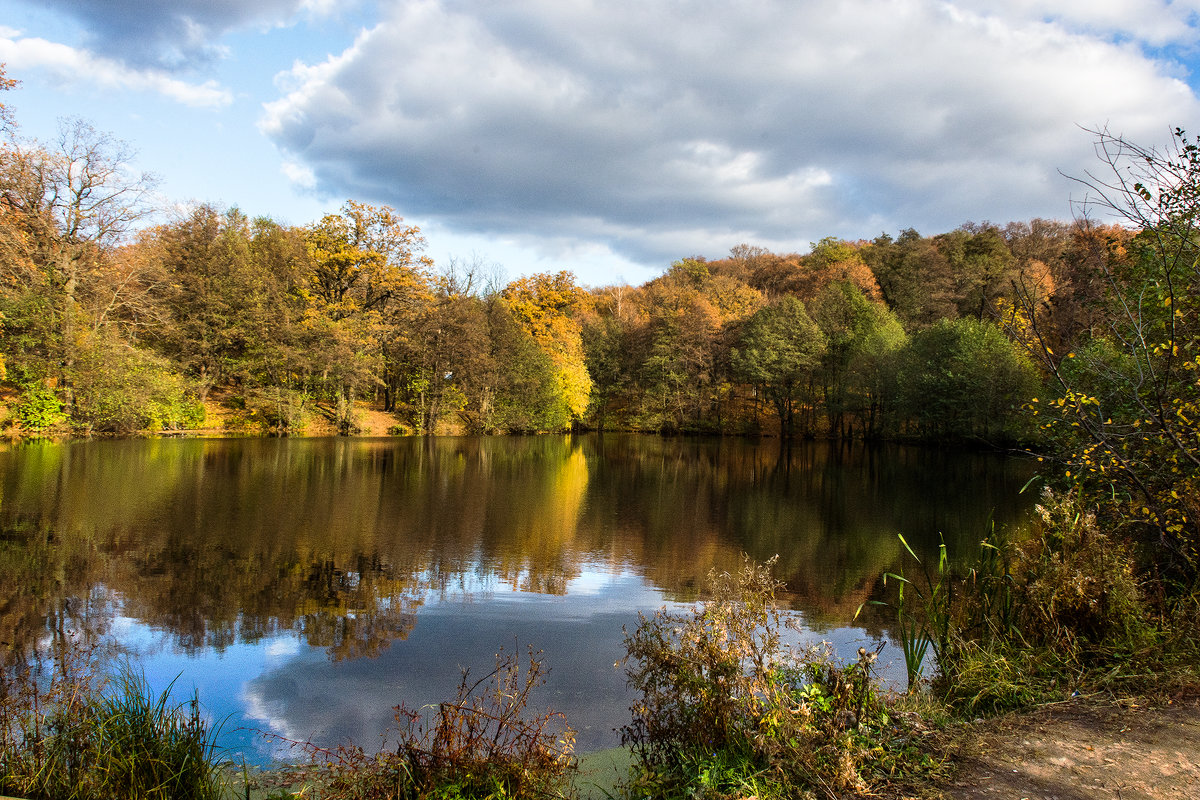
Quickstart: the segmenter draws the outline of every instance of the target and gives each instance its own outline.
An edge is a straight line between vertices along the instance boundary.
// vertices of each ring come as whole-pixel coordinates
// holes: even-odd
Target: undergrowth
[[[1140,569],[1137,553],[1106,530],[1075,493],[1056,494],[1047,488],[1038,504],[1030,537],[1010,542],[1001,531],[992,531],[974,565],[953,575],[943,552],[936,573],[924,572],[924,586],[910,594],[897,613],[918,621],[896,626],[901,638],[918,640],[903,649],[917,650],[923,636],[937,653],[937,670],[932,689],[956,713],[967,716],[1015,710],[1084,693],[1144,693],[1176,681],[1195,681],[1200,660],[1200,602],[1195,591],[1179,591],[1168,597],[1154,588],[1162,585]]]

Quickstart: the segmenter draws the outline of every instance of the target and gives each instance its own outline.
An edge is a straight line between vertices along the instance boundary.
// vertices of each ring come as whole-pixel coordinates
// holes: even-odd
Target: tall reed
[[[951,574],[947,548],[944,541],[940,541],[935,571],[917,556],[902,534],[898,534],[898,538],[913,561],[920,567],[922,583],[906,577],[902,566],[899,573],[884,573],[885,586],[889,579],[898,583],[897,599],[894,605],[896,612],[896,633],[905,661],[908,689],[911,693],[917,688],[922,677],[926,658],[931,647],[938,664],[944,663],[951,644],[951,628],[954,594],[954,582]],[[893,605],[884,601],[867,601],[873,605]],[[861,605],[854,617],[863,609]]]

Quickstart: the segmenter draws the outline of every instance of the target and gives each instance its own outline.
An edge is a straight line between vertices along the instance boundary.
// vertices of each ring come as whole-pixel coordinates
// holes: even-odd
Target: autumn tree
[[[708,427],[710,412],[720,400],[721,372],[724,363],[721,313],[709,294],[714,279],[704,259],[688,258],[674,262],[665,275],[647,284],[641,296],[646,317],[638,379],[643,391],[641,413],[642,423],[664,431],[699,430]]]
[[[514,432],[561,431],[570,427],[574,418],[563,393],[564,383],[560,365],[530,331],[523,316],[514,311],[504,293],[492,298],[487,305],[491,370],[483,376],[486,391],[479,406],[478,429],[484,432],[508,431]]]
[[[797,293],[804,281],[800,264],[801,257],[797,255],[777,255],[764,248],[745,244],[740,244],[731,249],[730,257],[726,260],[730,265],[729,273],[760,293],[769,302],[784,295]]]
[[[860,248],[848,242],[830,236],[812,244],[811,252],[801,260],[802,283],[795,288],[794,293],[807,303],[814,299],[821,291],[834,282],[841,282],[853,286],[870,300],[878,300],[880,296],[879,285],[873,273],[864,260]]]
[[[10,130],[14,127],[15,123],[13,112],[11,108],[6,104],[0,101],[0,133],[6,132]],[[17,87],[18,81],[7,77],[5,64],[0,62],[0,91],[7,91]]]
[[[56,366],[43,377],[55,379],[68,414],[73,410],[76,361],[88,326],[84,301],[105,273],[111,252],[150,210],[148,195],[155,182],[152,176],[130,172],[131,152],[123,143],[79,120],[62,122],[58,139],[53,145],[15,141],[0,147],[0,218],[3,222],[4,281],[17,289],[16,307],[9,296],[8,324],[42,331],[34,337],[22,337],[30,344],[37,338],[42,364]]]
[[[578,313],[589,296],[576,282],[573,273],[564,271],[554,274],[537,274],[513,281],[501,292],[512,316],[522,324],[554,365],[560,393],[569,421],[581,420],[586,412],[593,383],[587,369]]]
[[[1051,340],[1052,349],[1065,352],[1076,337],[1106,325],[1109,316],[1106,272],[1111,270],[1122,271],[1134,256],[1133,239],[1137,230],[1117,224],[1105,224],[1083,217],[1070,226],[1060,261],[1047,263],[1052,268],[1053,292],[1047,293],[1035,282],[1023,279],[1018,282],[1020,297],[1017,305],[1039,308],[1042,324],[1041,334]]]
[[[640,394],[637,376],[644,354],[642,346],[645,342],[644,327],[646,320],[640,300],[641,290],[625,285],[615,285],[592,290],[587,309],[580,317],[582,339],[588,371],[593,380],[588,416],[589,423],[602,431],[614,422],[620,423],[627,420],[630,406],[636,403],[635,398]]]
[[[390,303],[402,303],[421,286],[432,263],[428,257],[420,255],[426,244],[417,227],[408,225],[389,207],[376,207],[347,200],[340,213],[327,215],[309,229],[308,246],[311,262],[307,291],[322,314],[336,320],[381,310]]]
[[[1035,218],[1028,221],[1013,221],[999,229],[1014,259],[1021,265],[1039,261],[1055,270],[1062,263],[1072,231],[1072,225],[1056,220]]]
[[[171,312],[171,323],[154,332],[153,339],[160,350],[181,365],[196,381],[202,400],[213,386],[235,377],[258,331],[253,328],[254,319],[250,309],[262,292],[250,258],[248,221],[236,210],[224,213],[205,204],[193,209],[176,222],[147,231],[128,255],[139,260],[156,260],[170,278],[169,289],[162,292]]]
[[[347,201],[340,214],[327,215],[307,231],[308,269],[300,291],[307,304],[305,321],[314,360],[319,361],[322,390],[336,401],[335,419],[339,432],[350,433],[354,428],[353,411],[358,391],[378,383],[382,365],[385,314],[403,319],[419,307],[431,261],[420,254],[426,244],[417,227],[405,225],[392,209]]]

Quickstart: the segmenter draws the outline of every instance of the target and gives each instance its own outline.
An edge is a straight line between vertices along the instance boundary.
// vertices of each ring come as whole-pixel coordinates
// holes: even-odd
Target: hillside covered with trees
[[[569,271],[528,276],[503,284],[489,264],[429,260],[421,232],[390,209],[348,201],[338,213],[299,227],[204,204],[169,214],[150,205],[153,178],[131,173],[126,147],[81,121],[69,121],[55,143],[21,141],[11,130],[0,152],[0,361],[9,431],[109,433],[205,428],[204,403],[218,400],[230,410],[223,423],[241,430],[298,434],[322,414],[344,435],[356,432],[355,409],[367,404],[394,416],[396,432],[511,432],[592,429],[1005,441],[1030,435],[1019,408],[1036,395],[1042,379],[1021,338],[1031,312],[1063,347],[1097,323],[1103,268],[1130,262],[1131,231],[1086,221],[971,224],[930,237],[911,229],[865,241],[820,240],[805,255],[740,245],[722,258],[683,257],[643,286],[583,287]]]
[[[388,208],[348,201],[337,214],[297,227],[206,204],[168,213],[151,205],[153,177],[132,172],[126,147],[82,121],[67,121],[54,143],[19,139],[10,115],[0,157],[0,371],[7,410],[2,423],[11,432],[123,433],[206,428],[204,406],[224,405],[221,424],[232,429],[286,434],[306,432],[322,416],[342,434],[353,434],[363,405],[391,414],[396,433],[489,433],[591,429],[1003,442],[1026,439],[1036,431],[1020,408],[1037,395],[1047,372],[1029,357],[1028,329],[1034,321],[1054,349],[1066,347],[1104,316],[1102,274],[1134,263],[1132,230],[1084,220],[970,224],[929,237],[911,229],[862,241],[820,240],[806,254],[778,253],[743,243],[721,258],[682,257],[644,286],[583,287],[569,271],[526,276],[505,284],[481,261],[433,264],[420,231]]]

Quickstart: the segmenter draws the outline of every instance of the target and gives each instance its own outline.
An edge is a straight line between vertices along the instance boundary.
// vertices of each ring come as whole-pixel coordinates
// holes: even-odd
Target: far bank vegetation
[[[583,287],[568,270],[503,281],[498,267],[478,260],[432,263],[420,231],[390,209],[348,201],[338,213],[299,227],[204,204],[169,214],[149,206],[151,178],[131,176],[122,144],[75,120],[53,144],[12,140],[0,147],[0,389],[6,429],[19,434],[79,434],[214,429],[263,433],[494,433],[590,429],[696,433],[1009,442],[1032,434],[1019,407],[1037,394],[1043,374],[1003,324],[1031,297],[1041,324],[1064,344],[1096,323],[1100,268],[1131,263],[1131,232],[1121,227],[1036,220],[1003,225],[971,224],[931,237],[909,230],[864,241],[820,240],[805,255],[740,245],[722,258],[682,257],[644,286]]]

